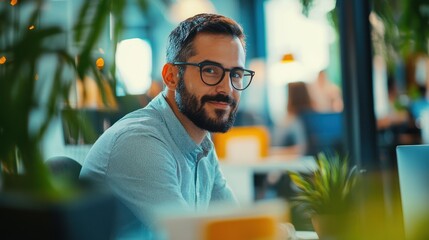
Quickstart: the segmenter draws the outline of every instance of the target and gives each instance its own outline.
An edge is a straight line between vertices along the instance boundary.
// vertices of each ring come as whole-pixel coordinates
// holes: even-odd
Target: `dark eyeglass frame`
[[[222,81],[225,76],[225,72],[230,71],[229,75],[231,84],[233,88],[239,91],[245,90],[251,83],[255,74],[255,72],[251,70],[246,69],[239,67],[235,67],[230,69],[228,68],[224,68],[220,63],[209,61],[204,61],[199,63],[183,62],[174,62],[171,64],[180,66],[181,65],[188,65],[195,66],[199,67],[200,71],[200,77],[203,82],[207,85],[209,86],[213,86],[217,85]],[[224,71],[223,72],[219,80],[215,83],[208,83],[204,81],[203,74],[203,67],[208,66],[210,65],[215,66],[220,68]],[[235,71],[242,71],[246,73],[250,74],[250,78],[249,82],[246,87],[241,88],[237,88],[232,80],[233,78],[233,73],[235,73]]]

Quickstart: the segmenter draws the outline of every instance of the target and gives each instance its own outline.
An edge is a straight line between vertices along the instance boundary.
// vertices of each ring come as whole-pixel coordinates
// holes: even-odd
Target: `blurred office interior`
[[[102,60],[99,67],[106,81],[106,87],[111,98],[103,102],[96,84],[91,84],[91,80],[85,81],[86,97],[82,101],[81,82],[77,80],[70,102],[73,109],[81,110],[92,121],[96,134],[100,134],[124,114],[146,105],[162,88],[161,70],[165,60],[166,37],[179,21],[200,12],[214,12],[233,18],[242,25],[247,36],[247,68],[257,71],[251,86],[243,92],[236,126],[263,125],[269,130],[272,151],[297,144],[298,140],[292,137],[287,142],[278,135],[287,125],[288,86],[292,83],[303,82],[308,88],[313,106],[311,120],[319,127],[311,127],[311,121],[302,121],[305,151],[288,153],[294,155],[312,155],[321,150],[319,144],[333,142],[328,148],[348,154],[353,162],[368,173],[380,173],[382,177],[386,215],[395,214],[390,210],[396,202],[392,199],[397,194],[396,145],[429,143],[428,96],[427,87],[429,83],[428,32],[429,5],[423,1],[343,0],[316,0],[312,1],[284,0],[148,0],[148,9],[144,12],[134,5],[136,1],[128,0],[123,33],[118,46],[113,46],[108,26],[104,31],[104,36],[99,43],[99,49],[92,54]],[[73,157],[82,163],[86,154],[95,138],[83,139],[60,118],[50,128],[44,146],[46,158],[62,155]],[[39,24],[61,23],[68,30],[77,17],[76,12],[83,0],[49,0],[44,8]],[[55,44],[64,44],[73,53],[72,30]],[[319,72],[325,72],[325,82],[318,85]],[[340,105],[329,106],[333,98],[340,101]],[[111,70],[114,60],[116,64],[114,74]],[[411,5],[421,3],[420,8],[416,9]],[[328,114],[333,119],[323,120]],[[319,139],[315,143],[308,139]],[[259,198],[270,198],[269,194]],[[256,193],[254,200],[259,200]],[[325,102],[329,105],[320,105]]]

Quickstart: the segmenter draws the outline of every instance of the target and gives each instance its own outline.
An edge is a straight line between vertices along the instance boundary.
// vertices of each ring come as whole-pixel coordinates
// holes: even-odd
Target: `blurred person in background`
[[[273,141],[274,146],[280,147],[276,153],[281,154],[303,155],[306,151],[306,143],[305,130],[303,125],[299,118],[301,114],[305,112],[314,111],[314,104],[312,99],[311,99],[307,84],[301,81],[289,83],[287,89],[287,102],[286,107],[287,113],[283,122],[278,126],[274,132]]]
[[[287,92],[286,115],[283,121],[273,130],[273,146],[271,153],[275,155],[287,155],[297,157],[306,155],[307,151],[307,146],[306,129],[300,117],[303,113],[314,112],[314,103],[309,92],[308,86],[305,82],[299,81],[287,83]],[[259,199],[282,198],[290,201],[295,194],[295,190],[288,174],[281,171],[273,171],[268,173],[258,173],[254,175],[255,189],[255,198]],[[293,224],[303,229],[301,222],[305,222],[305,218],[295,208],[291,208],[291,216]]]
[[[342,96],[341,89],[329,79],[325,70],[323,70],[318,73],[317,77],[314,81],[309,84],[309,91],[311,96],[314,101],[315,105],[314,104],[314,109],[319,112],[341,112],[343,109],[343,100]]]

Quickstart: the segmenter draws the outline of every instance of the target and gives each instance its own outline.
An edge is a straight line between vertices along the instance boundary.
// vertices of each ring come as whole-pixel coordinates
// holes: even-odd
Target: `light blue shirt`
[[[217,157],[210,136],[206,136],[200,145],[196,144],[191,138],[177,118],[161,93],[149,103],[147,107],[140,109],[128,114],[108,129],[94,144],[84,161],[80,176],[82,178],[88,178],[109,188],[137,216],[144,219],[148,211],[163,204],[173,205],[182,208],[188,208],[198,210],[206,210],[213,201],[223,201],[236,202],[232,192],[228,186],[219,166]]]

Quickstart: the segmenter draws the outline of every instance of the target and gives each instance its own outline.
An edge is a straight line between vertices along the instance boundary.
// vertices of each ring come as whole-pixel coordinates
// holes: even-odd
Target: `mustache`
[[[212,96],[206,95],[201,98],[201,101],[202,105],[206,103],[207,102],[211,101],[224,102],[230,105],[235,106],[237,105],[236,101],[231,97],[227,95],[219,94]]]

